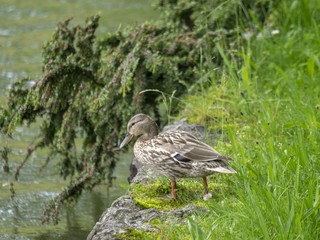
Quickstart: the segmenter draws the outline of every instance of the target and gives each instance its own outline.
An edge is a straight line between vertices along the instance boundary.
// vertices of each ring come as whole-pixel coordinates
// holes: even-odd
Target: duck
[[[158,127],[155,121],[150,116],[140,113],[131,118],[127,125],[127,133],[119,148],[124,148],[130,141],[136,137],[138,138],[134,145],[134,155],[141,164],[165,176],[171,181],[172,196],[173,200],[177,198],[176,180],[180,178],[203,178],[203,193],[207,193],[208,189],[207,176],[217,173],[237,173],[234,169],[229,166],[230,161],[234,161],[232,158],[222,155],[213,148],[200,140],[188,132],[177,130],[167,131],[159,134]]]

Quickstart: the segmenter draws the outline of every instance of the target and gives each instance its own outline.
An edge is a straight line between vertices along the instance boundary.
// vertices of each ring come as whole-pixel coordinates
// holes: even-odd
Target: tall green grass
[[[258,32],[248,40],[244,40],[239,36],[239,51],[235,54],[224,51],[223,43],[217,46],[223,56],[226,68],[221,71],[213,71],[206,79],[212,84],[206,88],[200,87],[200,92],[186,98],[182,114],[192,121],[205,123],[212,128],[222,129],[231,142],[218,141],[217,150],[236,159],[233,166],[239,173],[224,179],[234,194],[219,193],[224,197],[222,201],[208,200],[207,204],[212,213],[208,216],[196,216],[189,218],[187,223],[173,226],[163,225],[159,226],[162,239],[320,239],[320,118],[320,11],[318,1],[300,0],[302,1],[280,1],[278,7],[271,16],[270,25],[262,26],[258,38]],[[279,30],[280,34],[272,35],[271,30]]]

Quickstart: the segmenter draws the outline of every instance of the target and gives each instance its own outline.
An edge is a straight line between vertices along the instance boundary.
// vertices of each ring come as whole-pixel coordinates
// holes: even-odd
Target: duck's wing
[[[158,135],[161,140],[161,144],[159,147],[168,151],[169,151],[172,157],[179,161],[185,162],[194,161],[205,161],[203,162],[209,161],[222,160],[226,162],[233,161],[231,157],[224,156],[219,153],[214,149],[208,145],[200,141],[190,133],[182,131],[173,131],[171,132],[166,132],[162,134]]]

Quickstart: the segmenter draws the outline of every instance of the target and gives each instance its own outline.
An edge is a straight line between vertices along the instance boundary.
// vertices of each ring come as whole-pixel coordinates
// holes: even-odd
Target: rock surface
[[[152,231],[156,230],[151,224],[147,224],[156,219],[173,222],[183,222],[187,221],[186,216],[190,216],[198,212],[209,213],[208,209],[192,205],[188,205],[181,209],[177,209],[169,211],[160,211],[156,209],[152,208],[147,209],[143,209],[137,206],[132,197],[127,196],[125,197],[121,197],[114,201],[110,208],[105,211],[88,236],[86,240],[110,240],[121,239],[117,234],[125,233],[130,229],[148,231]]]
[[[204,125],[198,124],[189,124],[185,118],[182,119],[177,121],[176,121],[173,123],[164,127],[162,132],[177,130],[182,131],[186,131],[192,134],[199,139],[203,141],[208,135],[209,138],[213,138],[214,136],[212,131],[208,131],[205,127]]]
[[[138,230],[151,231],[155,229],[150,225],[144,224],[159,218],[161,213],[157,210],[152,208],[148,209],[142,209],[138,207],[131,197],[125,196],[126,197],[121,197],[114,201],[112,204],[102,215],[87,238],[87,240],[97,240],[118,239],[114,234],[119,234],[125,232],[129,228]]]
[[[127,196],[121,197],[114,201],[110,207],[104,212],[88,236],[86,240],[98,240],[121,239],[117,234],[125,233],[131,229],[147,231],[152,231],[157,230],[149,224],[146,224],[156,219],[173,222],[186,222],[186,216],[190,216],[200,211],[200,212],[209,213],[208,209],[190,205],[188,205],[182,209],[177,209],[169,211],[160,211],[154,208],[144,209],[140,208],[134,201],[132,197]],[[130,167],[131,176],[127,179],[131,183],[147,183],[156,181],[159,175],[150,169],[145,168],[134,158]],[[180,130],[187,131],[202,140],[208,136],[213,139],[213,133],[207,132],[204,126],[199,124],[188,124],[185,119],[183,119],[165,127],[163,131],[174,130]]]

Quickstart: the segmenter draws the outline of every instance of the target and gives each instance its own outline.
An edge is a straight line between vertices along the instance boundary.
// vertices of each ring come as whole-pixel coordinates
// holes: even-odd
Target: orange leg
[[[203,182],[204,188],[203,192],[204,194],[208,192],[208,188],[207,179],[206,177],[203,177]]]
[[[176,195],[176,182],[175,181],[171,181],[172,193],[173,200],[174,198],[175,200],[177,196]]]

